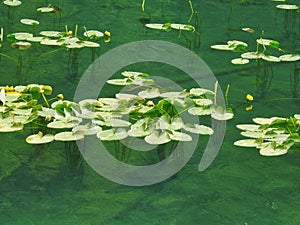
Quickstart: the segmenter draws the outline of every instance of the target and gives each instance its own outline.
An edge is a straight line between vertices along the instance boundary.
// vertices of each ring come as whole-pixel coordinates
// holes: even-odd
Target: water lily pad
[[[183,129],[192,133],[200,134],[205,135],[209,135],[213,134],[214,130],[209,127],[203,125],[195,124],[185,124],[183,127]]]
[[[197,96],[205,95],[206,94],[210,94],[214,95],[214,92],[210,90],[202,88],[192,88],[189,93],[192,95]]]
[[[82,133],[85,135],[94,135],[100,132],[101,130],[102,132],[102,128],[100,126],[89,124],[84,124],[86,125],[81,125],[77,126],[72,129],[72,132],[79,133],[77,132]]]
[[[16,40],[22,40],[20,41],[24,40],[28,40],[26,39],[31,38],[33,37],[33,34],[24,32],[20,32],[16,33],[13,33],[12,36],[13,34]]]
[[[44,45],[55,46],[62,46],[63,44],[63,42],[53,39],[43,38],[40,43],[40,44]]]
[[[18,6],[22,4],[22,2],[18,0],[6,0],[3,2],[5,5],[12,6],[13,7]]]
[[[261,56],[265,55],[260,53],[254,52],[248,52],[241,54],[241,57],[245,59],[259,59],[263,57]]]
[[[128,100],[126,101],[133,100],[142,100],[142,98],[137,95],[131,94],[121,93],[119,93],[115,95],[117,99],[122,100]]]
[[[189,135],[185,133],[174,131],[172,131],[169,135],[170,139],[177,141],[191,141],[192,139],[193,138]]]
[[[61,34],[61,32],[57,31],[42,31],[41,30],[40,35],[48,37],[59,37]]]
[[[32,109],[33,108],[29,108],[27,109],[14,109],[13,112],[15,115],[23,115],[27,116],[31,115]]]
[[[72,128],[79,125],[81,121],[79,119],[75,119],[73,120],[67,121],[63,121],[57,120],[52,122],[48,124],[47,125],[48,128],[59,129]]]
[[[263,132],[249,131],[245,131],[241,132],[241,135],[246,137],[258,139],[256,138],[264,138],[264,136],[265,136]]]
[[[279,47],[279,42],[274,40],[261,38],[259,39],[258,39],[255,41],[259,44],[267,46],[276,46],[278,45]]]
[[[188,112],[189,113],[192,115],[196,115],[200,116],[205,115],[210,115],[212,111],[211,110],[210,108],[194,107],[193,107],[189,109]]]
[[[239,46],[248,47],[248,44],[244,42],[235,40],[231,40],[233,41],[228,41],[227,43],[230,47],[234,47],[235,48]]]
[[[107,141],[120,140],[125,139],[128,135],[126,130],[122,128],[114,129],[115,128],[107,130],[100,131],[97,135],[97,137],[103,141]]]
[[[166,132],[160,132],[156,130],[156,131],[153,132],[149,135],[144,138],[145,141],[150,144],[157,145],[163,144],[171,141],[170,137],[169,136]]]
[[[172,22],[171,27],[171,28],[179,30],[193,31],[195,30],[194,26],[190,25],[182,24],[173,24]]]
[[[283,55],[279,56],[279,59],[282,61],[290,62],[292,61],[296,61],[300,60],[300,55],[298,54],[285,54],[287,55]]]
[[[263,58],[262,59],[266,61],[273,62],[280,62],[280,59],[278,57],[267,55],[269,56],[265,55],[261,57]]]
[[[82,48],[85,46],[81,43],[71,43],[67,45],[66,44],[66,48],[73,49],[77,49]]]
[[[26,138],[26,142],[30,144],[42,144],[49,143],[53,141],[54,141],[54,135],[50,134],[43,135],[43,133],[42,132],[38,132],[38,134],[31,135]]]
[[[155,98],[159,96],[160,96],[160,92],[158,88],[150,88],[143,91],[141,91],[138,93],[138,97],[139,96],[143,98],[150,99]]]
[[[19,41],[12,44],[13,49],[14,48],[22,50],[25,50],[31,47],[31,43],[29,42]]]
[[[56,10],[52,7],[41,7],[37,9],[38,12],[47,13],[53,12]]]
[[[41,42],[44,38],[45,37],[41,37],[37,36],[38,37],[31,37],[26,39],[27,41],[34,42]]]
[[[194,101],[196,105],[203,106],[209,106],[213,104],[213,101],[209,99],[193,99],[193,101]]]
[[[235,49],[235,47],[227,45],[212,45],[211,48],[213,49],[220,50],[231,51]]]
[[[244,139],[240,140],[236,141],[235,140],[234,145],[244,147],[256,147],[261,143],[257,142],[257,140],[255,139]]]
[[[291,4],[279,4],[281,5],[277,5],[276,8],[280,9],[289,10],[296,10],[300,7],[299,6]]]
[[[275,144],[271,142],[272,143],[267,143],[265,146],[260,149],[259,153],[264,156],[277,156],[286,154],[288,151],[289,147],[287,145],[285,148],[281,147],[276,148],[276,144]]]
[[[22,19],[19,21],[23,24],[28,25],[38,25],[39,23],[39,21],[31,19]]]
[[[10,124],[0,124],[0,132],[12,132],[22,130],[24,126],[22,123],[12,123]]]
[[[99,38],[104,36],[105,35],[101,32],[96,30],[89,30],[85,32],[84,33],[83,35],[87,37],[93,37],[94,36]]]
[[[231,112],[229,112],[225,110],[221,107],[217,107],[212,109],[211,117],[217,120],[228,120],[233,118],[234,114]]]
[[[273,117],[271,118],[254,118],[252,119],[255,123],[263,125],[264,124],[270,124],[274,121],[278,119],[285,120],[286,120],[286,118],[278,117]]]
[[[237,128],[242,130],[249,131],[258,131],[260,126],[261,125],[249,124],[239,124],[235,126],[237,127]]]
[[[89,41],[83,41],[82,44],[84,47],[90,47],[95,48],[96,47],[100,47],[100,44],[98,43],[93,42]]]
[[[231,62],[232,64],[236,64],[240,65],[249,63],[249,60],[244,58],[234,58],[236,59],[232,59]]]
[[[61,133],[57,133],[54,137],[55,140],[58,141],[73,141],[80,140],[84,138],[84,135],[82,133],[66,132],[59,132]]]
[[[127,78],[123,78],[125,79],[112,79],[105,81],[109,84],[121,86],[125,86],[131,84],[129,83]]]
[[[156,23],[152,23],[150,24],[146,24],[145,26],[152,29],[165,30],[168,28],[163,24]]]

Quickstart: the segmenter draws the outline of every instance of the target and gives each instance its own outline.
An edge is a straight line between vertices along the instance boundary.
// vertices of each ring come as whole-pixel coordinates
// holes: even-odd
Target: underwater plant
[[[299,148],[300,146],[300,114],[296,114],[288,118],[277,117],[265,118],[253,118],[253,121],[257,124],[241,124],[237,125],[237,128],[242,130],[241,135],[248,138],[234,142],[234,145],[238,146],[247,147],[255,147],[259,149],[259,153],[264,156],[276,156],[286,154],[292,147]]]

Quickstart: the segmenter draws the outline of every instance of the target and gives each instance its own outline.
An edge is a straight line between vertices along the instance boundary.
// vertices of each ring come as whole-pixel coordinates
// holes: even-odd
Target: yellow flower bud
[[[53,118],[49,115],[48,115],[45,117],[45,121],[49,121],[47,122],[51,121],[51,118]]]
[[[110,42],[110,38],[104,40],[105,43],[109,43]]]
[[[109,37],[111,36],[111,33],[109,31],[105,31],[104,34]]]
[[[155,105],[153,101],[148,101],[146,102],[146,106],[147,106],[151,107]]]
[[[5,89],[5,92],[14,92],[15,90],[13,86],[7,86],[3,89]]]
[[[63,94],[58,94],[57,97],[59,100],[63,100],[64,98]]]
[[[247,101],[253,101],[254,99],[252,95],[248,94],[246,96]]]
[[[253,109],[253,105],[250,105],[245,108],[248,112],[249,111]]]

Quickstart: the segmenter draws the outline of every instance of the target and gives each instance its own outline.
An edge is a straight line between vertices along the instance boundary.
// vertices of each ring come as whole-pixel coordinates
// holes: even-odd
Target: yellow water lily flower
[[[105,31],[104,34],[109,37],[111,36],[111,33],[109,31]]]
[[[248,94],[246,96],[247,101],[253,101],[254,99],[254,97],[252,95]]]
[[[245,108],[248,112],[249,111],[253,109],[253,105],[250,105]]]
[[[109,43],[110,42],[110,38],[107,39],[103,41],[106,43]]]
[[[63,100],[64,98],[63,94],[58,94],[57,97],[59,100]]]

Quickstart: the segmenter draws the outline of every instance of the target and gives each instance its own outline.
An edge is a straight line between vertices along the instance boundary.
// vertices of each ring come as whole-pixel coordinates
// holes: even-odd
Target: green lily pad
[[[86,37],[93,37],[94,36],[99,38],[104,36],[105,35],[101,32],[96,30],[89,30],[83,33],[85,34],[82,34]]]
[[[10,132],[19,131],[23,129],[24,125],[21,123],[14,123],[9,124],[0,124],[0,132]]]
[[[169,136],[166,132],[160,132],[156,130],[149,135],[144,138],[145,141],[150,144],[157,145],[158,145],[170,142],[171,140]]]
[[[13,7],[18,6],[22,4],[22,2],[18,0],[6,0],[3,2],[5,5],[12,6]]]
[[[48,37],[57,37],[61,36],[61,32],[57,31],[42,31],[41,30],[40,35]]]
[[[214,130],[209,127],[203,125],[195,124],[185,124],[183,127],[183,129],[192,133],[200,134],[205,135],[209,135],[213,134]]]
[[[125,139],[128,135],[126,130],[122,128],[114,129],[114,128],[112,129],[100,131],[101,132],[97,133],[97,137],[103,141],[107,141],[120,140]]]
[[[93,42],[89,41],[83,41],[82,44],[84,47],[89,47],[93,48],[100,47],[100,44],[98,43]]]
[[[145,26],[152,29],[165,30],[168,28],[163,24],[157,23],[152,23],[150,24],[146,24]]]
[[[249,60],[244,58],[234,58],[236,59],[232,59],[231,62],[232,64],[241,65],[249,63]]]
[[[210,115],[212,111],[210,108],[194,107],[193,107],[189,109],[188,112],[189,113],[192,115],[196,115],[200,116],[205,115]]]
[[[171,139],[177,141],[191,141],[192,139],[193,138],[189,135],[185,133],[174,131],[173,131],[169,134],[168,134],[170,138]]]
[[[158,88],[150,88],[143,91],[141,91],[138,93],[138,97],[139,96],[143,98],[149,99],[156,98],[160,96],[160,92]]]
[[[261,125],[249,124],[239,124],[235,126],[237,127],[237,128],[242,130],[249,131],[258,131],[260,126]]]
[[[280,59],[278,57],[267,55],[269,56],[265,55],[261,57],[263,58],[262,59],[266,61],[273,62],[280,62]]]
[[[185,24],[173,24],[172,22],[171,27],[171,28],[179,30],[191,31],[195,31],[195,30],[194,26]]]
[[[279,59],[282,61],[290,62],[292,61],[296,61],[300,60],[300,55],[298,54],[285,54],[287,55],[283,55],[279,56]]]
[[[84,135],[82,133],[66,132],[59,132],[61,133],[57,133],[54,137],[55,140],[58,141],[73,141],[80,140],[84,138]]]
[[[241,140],[236,141],[235,140],[234,145],[244,147],[257,147],[260,143],[257,142],[256,139],[243,139]]]
[[[201,96],[206,94],[210,94],[214,95],[214,92],[210,90],[202,88],[192,88],[189,93],[192,95],[197,96]]]
[[[43,135],[43,133],[42,132],[38,132],[38,134],[31,135],[26,138],[26,142],[30,144],[42,144],[49,143],[53,141],[54,141],[54,135],[50,134]]]
[[[53,12],[56,10],[52,7],[41,7],[37,9],[38,12],[47,13]]]
[[[22,19],[19,21],[23,24],[28,25],[38,25],[39,23],[39,21],[30,19]]]
[[[299,6],[291,4],[279,4],[281,5],[277,5],[276,8],[280,9],[289,10],[296,10],[300,7]]]
[[[241,57],[244,59],[259,59],[263,57],[261,56],[265,55],[260,53],[254,52],[248,52],[241,54]]]
[[[231,51],[235,49],[235,47],[232,47],[228,45],[212,45],[211,48],[216,50],[220,50]]]

